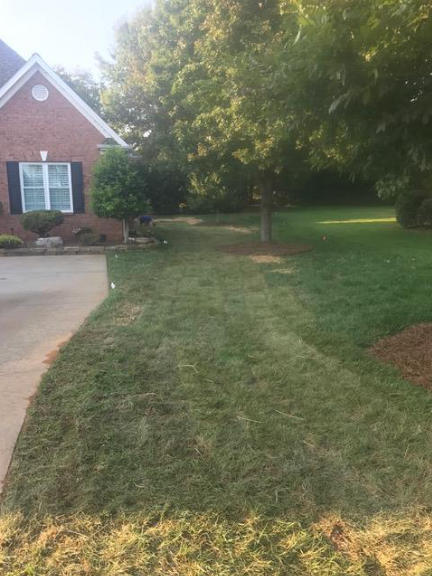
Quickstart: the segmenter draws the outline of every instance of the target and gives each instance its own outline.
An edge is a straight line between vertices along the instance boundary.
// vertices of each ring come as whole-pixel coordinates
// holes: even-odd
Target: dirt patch
[[[250,234],[254,231],[248,228],[235,226],[224,226],[223,228],[230,231],[246,234]]]
[[[423,323],[411,326],[399,333],[379,340],[370,350],[373,355],[386,363],[396,366],[401,372],[404,378],[416,384],[432,390],[432,324]]]
[[[45,358],[42,362],[47,365],[52,365],[56,359],[62,347],[66,345],[68,342],[68,340],[63,340],[58,344],[56,348],[46,354]]]
[[[277,256],[267,255],[253,255],[249,256],[249,258],[256,263],[265,263],[263,264],[270,263],[281,263],[282,261],[281,257]]]
[[[159,222],[166,223],[185,223],[191,225],[197,225],[202,223],[203,222],[201,219],[193,217],[178,217],[174,218],[167,218],[163,219],[159,218],[154,221],[156,223],[161,223]]]
[[[312,246],[303,244],[289,244],[275,243],[253,242],[246,243],[227,245],[221,246],[219,249],[224,252],[235,255],[254,256],[276,256],[278,257],[292,255],[308,252],[312,250]]]
[[[285,275],[290,275],[295,273],[295,272],[294,268],[288,267],[289,268],[285,268],[273,269],[271,272],[273,273]]]
[[[250,234],[256,231],[258,228],[249,228],[240,226],[228,225],[224,223],[210,222],[202,221],[199,226],[208,227],[215,227],[230,231],[235,232],[246,234]]]
[[[127,302],[122,305],[117,311],[115,318],[113,322],[116,326],[127,326],[131,324],[136,321],[142,312],[142,307]]]

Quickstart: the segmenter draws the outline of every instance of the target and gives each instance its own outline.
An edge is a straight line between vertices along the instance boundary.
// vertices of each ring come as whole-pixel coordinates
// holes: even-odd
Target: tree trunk
[[[261,227],[260,234],[262,242],[270,242],[272,239],[272,213],[273,195],[272,182],[270,178],[267,178],[261,182]]]
[[[126,245],[128,243],[129,235],[129,223],[127,219],[123,219],[123,240]]]

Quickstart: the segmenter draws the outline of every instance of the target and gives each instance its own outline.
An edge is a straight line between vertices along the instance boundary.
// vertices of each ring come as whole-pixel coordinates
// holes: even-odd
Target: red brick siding
[[[3,206],[3,213],[0,217],[0,233],[15,233],[27,241],[35,239],[35,235],[24,231],[20,224],[20,217],[9,214],[9,199],[6,166],[6,161],[29,162],[41,162],[40,151],[48,151],[47,161],[56,162],[82,162],[85,188],[85,213],[66,215],[64,223],[52,232],[70,242],[74,239],[72,229],[80,227],[88,227],[107,236],[109,241],[119,241],[122,237],[121,223],[115,220],[99,218],[91,213],[88,193],[92,166],[98,158],[100,153],[97,146],[104,141],[104,136],[77,111],[40,73],[36,73],[0,110],[0,200]],[[38,102],[32,98],[31,89],[37,83],[45,84],[49,89],[49,98],[44,102]]]

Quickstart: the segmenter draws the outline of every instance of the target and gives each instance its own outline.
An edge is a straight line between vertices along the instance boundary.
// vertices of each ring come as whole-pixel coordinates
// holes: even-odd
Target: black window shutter
[[[73,209],[74,213],[85,213],[84,187],[82,162],[72,162],[71,165],[72,192],[73,200]]]
[[[7,168],[8,186],[9,196],[10,214],[22,214],[23,210],[22,210],[21,187],[20,183],[19,166],[19,162],[7,162]]]

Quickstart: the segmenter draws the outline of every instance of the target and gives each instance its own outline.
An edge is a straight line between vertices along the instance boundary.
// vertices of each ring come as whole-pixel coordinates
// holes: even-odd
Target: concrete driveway
[[[29,400],[36,390],[42,374],[48,368],[50,357],[54,356],[58,346],[69,339],[86,317],[107,295],[108,288],[105,256],[58,256],[14,257],[0,258],[0,492],[18,435],[24,419]]]

